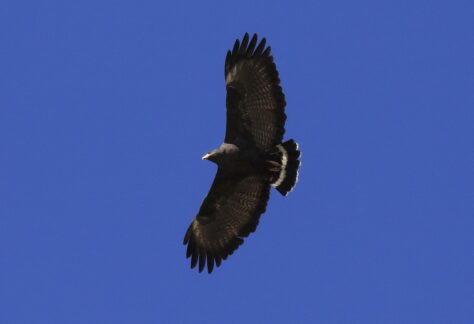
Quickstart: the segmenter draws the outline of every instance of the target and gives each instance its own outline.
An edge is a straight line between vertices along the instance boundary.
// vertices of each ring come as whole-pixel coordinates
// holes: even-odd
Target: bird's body
[[[216,176],[209,192],[204,200],[196,217],[186,232],[184,243],[188,245],[186,257],[192,257],[190,266],[195,267],[199,262],[199,271],[203,270],[206,262],[209,274],[215,265],[220,266],[221,262],[244,242],[242,238],[255,231],[261,214],[265,212],[271,186],[275,187],[282,195],[286,195],[296,184],[298,171],[300,165],[298,145],[292,140],[282,143],[286,116],[284,110],[286,104],[279,82],[278,74],[270,52],[270,47],[265,47],[265,38],[257,45],[257,35],[253,36],[249,44],[249,37],[246,33],[241,43],[237,40],[232,51],[227,52],[225,67],[225,75],[227,94],[227,123],[225,140],[221,147],[206,154],[203,158],[217,164],[218,168]]]
[[[236,174],[249,175],[266,171],[265,166],[265,158],[270,156],[263,151],[255,147],[240,147],[234,144],[223,143],[220,148],[211,152],[208,157],[202,157],[216,163],[223,169]]]

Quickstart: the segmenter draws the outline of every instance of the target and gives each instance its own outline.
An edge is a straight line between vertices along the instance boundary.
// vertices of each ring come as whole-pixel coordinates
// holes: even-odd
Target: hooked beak
[[[207,154],[205,154],[202,158],[202,160],[207,159],[211,156],[208,152]]]

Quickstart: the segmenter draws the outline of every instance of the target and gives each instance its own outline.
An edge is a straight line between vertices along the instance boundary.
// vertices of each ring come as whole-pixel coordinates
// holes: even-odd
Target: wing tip
[[[222,260],[226,260],[228,256],[233,254],[244,241],[241,237],[235,237],[229,241],[225,245],[221,245],[218,250],[215,245],[212,249],[208,246],[204,247],[198,243],[194,235],[191,232],[186,244],[188,245],[186,253],[186,258],[191,258],[190,266],[191,270],[197,267],[198,272],[201,273],[207,268],[207,273],[211,274],[215,268],[220,267],[222,263]]]
[[[230,57],[234,64],[238,59],[249,57],[264,56],[269,56],[271,48],[270,46],[266,47],[266,38],[263,36],[258,44],[258,34],[254,32],[250,40],[250,35],[247,31],[241,39],[237,38],[231,51],[229,49]]]
[[[226,83],[229,74],[234,66],[240,61],[244,59],[253,58],[261,58],[266,60],[270,59],[273,63],[273,59],[270,54],[271,50],[271,46],[266,46],[266,38],[264,37],[261,38],[260,42],[258,42],[258,34],[255,32],[250,40],[250,35],[247,31],[241,40],[237,38],[232,49],[227,51],[225,62],[225,71]]]

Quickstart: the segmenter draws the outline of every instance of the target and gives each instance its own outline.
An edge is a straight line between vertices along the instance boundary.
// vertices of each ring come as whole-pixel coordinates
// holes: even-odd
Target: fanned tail
[[[294,187],[298,179],[298,171],[301,164],[299,160],[301,153],[298,149],[298,145],[292,138],[284,143],[276,145],[275,149],[271,153],[273,159],[266,162],[269,162],[271,176],[270,181],[273,187],[277,189],[285,197]]]

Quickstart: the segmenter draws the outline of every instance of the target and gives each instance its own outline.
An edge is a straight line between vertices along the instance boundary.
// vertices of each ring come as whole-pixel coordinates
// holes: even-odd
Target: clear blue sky
[[[56,323],[375,323],[474,323],[474,18],[474,1],[231,1],[157,2],[153,1],[6,1],[0,7],[0,322],[5,324]],[[257,230],[238,251],[210,276],[190,269],[182,243],[184,232],[196,213],[215,175],[215,166],[200,157],[223,142],[225,124],[224,54],[246,32],[264,35],[272,47],[286,97],[288,118],[286,138],[296,138],[303,152],[299,186],[285,199],[275,192]]]

